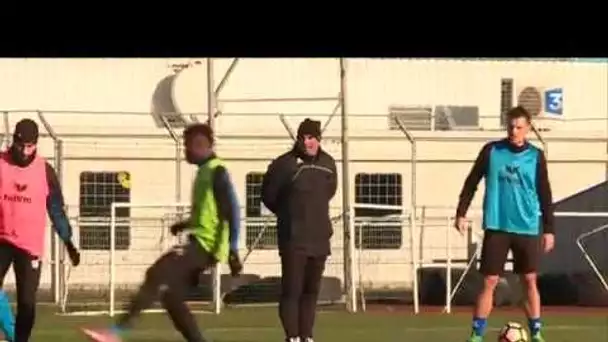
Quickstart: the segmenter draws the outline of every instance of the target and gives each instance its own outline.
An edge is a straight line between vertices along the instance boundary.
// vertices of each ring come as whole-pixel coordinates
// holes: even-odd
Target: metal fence
[[[452,210],[438,209],[436,203],[453,204],[465,173],[475,158],[476,149],[489,139],[500,134],[495,132],[481,136],[418,136],[397,119],[400,131],[378,137],[372,123],[386,119],[378,115],[355,115],[349,119],[359,127],[355,133],[343,139],[331,114],[312,116],[325,119],[325,148],[336,157],[342,177],[345,171],[354,170],[343,181],[332,210],[336,235],[332,242],[333,254],[328,267],[327,277],[337,279],[338,297],[328,300],[348,303],[350,311],[359,309],[363,292],[368,301],[388,297],[412,302],[413,275],[414,259],[432,266],[445,264],[445,253],[454,253],[454,259],[463,260],[470,251],[464,240],[447,250],[445,233]],[[12,118],[6,125],[5,142],[10,136],[11,123],[23,116],[36,118],[48,133],[42,134],[41,151],[53,164],[63,184],[69,213],[75,228],[75,239],[83,249],[83,267],[71,270],[55,234],[49,234],[50,246],[42,287],[57,304],[68,298],[68,303],[84,311],[109,302],[112,293],[122,299],[141,282],[144,269],[174,241],[166,233],[171,218],[186,214],[170,204],[187,199],[192,169],[183,161],[179,134],[122,133],[90,134],[67,133],[62,137],[52,125],[54,117],[71,114],[23,111],[6,113],[5,117]],[[266,217],[261,206],[259,188],[265,167],[273,157],[290,147],[294,127],[305,115],[276,115],[257,116],[286,130],[262,137],[252,133],[218,135],[218,150],[234,167],[233,172],[242,200],[243,231],[241,245],[244,251],[252,249],[246,270],[263,277],[278,277],[280,272],[273,218]],[[556,161],[549,157],[549,164],[570,169],[574,165],[582,169],[596,169],[595,174],[604,174],[607,161],[601,158],[564,159],[555,149]],[[560,144],[590,144],[605,148],[605,139],[591,136],[580,139],[538,136],[538,143],[549,149]],[[132,209],[117,215],[130,223],[117,227],[116,234],[110,234],[110,204],[123,201],[131,203]],[[118,251],[130,257],[121,259],[116,275],[117,289],[111,291],[109,278],[112,270],[109,250],[113,236]],[[466,151],[456,156],[432,156],[430,151],[444,149],[463,143]],[[270,285],[247,290],[246,297],[255,299],[271,292]],[[441,169],[460,168],[457,179],[441,179],[450,173],[429,170],[429,164]],[[445,194],[428,197],[437,187],[451,189],[449,202],[442,198]],[[224,114],[222,125],[245,118],[246,114]],[[343,159],[344,140],[348,140],[357,149]],[[105,172],[128,173],[122,180],[100,175]],[[164,209],[137,208],[147,203],[164,204]],[[388,148],[397,150],[398,156],[382,155]],[[581,179],[579,189],[593,182],[593,179]],[[420,237],[412,235],[413,225],[419,227]],[[558,187],[568,183],[557,177],[554,182]],[[369,152],[360,152],[364,145],[374,145]],[[417,208],[416,220],[412,218],[412,208]],[[143,114],[122,114],[140,118]],[[366,204],[378,207],[364,209]]]

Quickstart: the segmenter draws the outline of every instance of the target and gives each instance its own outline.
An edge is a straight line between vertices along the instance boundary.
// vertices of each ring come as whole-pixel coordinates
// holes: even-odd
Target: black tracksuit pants
[[[301,253],[297,251],[281,251],[282,277],[282,289],[279,306],[279,315],[287,338],[298,337],[304,338],[313,337],[313,330],[316,314],[317,301],[323,274],[325,268],[326,256],[312,256]]]
[[[201,342],[205,341],[198,327],[195,319],[184,301],[189,289],[193,286],[193,279],[206,269],[216,264],[216,260],[208,252],[204,250],[194,237],[189,237],[189,241],[184,245],[178,245],[162,256],[147,270],[144,282],[130,304],[127,314],[120,318],[117,325],[120,328],[128,328],[141,311],[150,307],[159,295],[162,303],[175,327],[188,342]]]
[[[4,279],[11,265],[13,265],[16,283],[17,295],[17,313],[15,323],[15,342],[25,342],[29,341],[35,321],[36,311],[36,297],[39,286],[41,271],[41,260],[7,242],[0,242],[0,286],[3,285]]]

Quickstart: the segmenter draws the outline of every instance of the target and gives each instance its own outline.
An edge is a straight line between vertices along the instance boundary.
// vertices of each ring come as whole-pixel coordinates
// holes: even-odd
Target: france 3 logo
[[[563,115],[563,88],[559,87],[560,88],[552,88],[544,90],[544,112],[551,115],[559,116]]]

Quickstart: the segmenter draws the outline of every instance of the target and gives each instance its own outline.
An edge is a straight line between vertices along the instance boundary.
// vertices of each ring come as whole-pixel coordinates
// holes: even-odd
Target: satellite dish
[[[162,128],[168,124],[172,127],[184,127],[187,123],[183,116],[177,111],[172,94],[176,75],[170,75],[165,77],[158,83],[152,96],[152,115],[157,127]]]
[[[206,64],[196,64],[184,69],[177,74],[173,83],[172,92],[172,97],[176,112],[181,114],[186,117],[203,115],[206,117],[208,109],[207,104],[207,68]]]
[[[542,109],[542,101],[543,101],[541,93],[537,88],[533,87],[525,87],[520,93],[517,100],[519,105],[528,111],[533,117],[537,116],[541,113]]]

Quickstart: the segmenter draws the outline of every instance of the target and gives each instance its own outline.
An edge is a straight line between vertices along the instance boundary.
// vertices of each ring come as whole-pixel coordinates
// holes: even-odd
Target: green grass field
[[[434,313],[426,313],[416,316],[408,312],[383,309],[365,313],[349,314],[343,311],[322,311],[318,316],[315,339],[320,342],[336,341],[363,342],[389,342],[394,341],[423,342],[433,342],[464,341],[469,333],[470,317],[466,311],[449,315]],[[197,314],[197,319],[209,338],[216,342],[261,342],[282,341],[283,337],[276,313],[276,308],[256,308],[226,309],[221,315],[205,314]],[[596,310],[592,313],[572,313],[562,312],[544,315],[545,334],[549,342],[591,342],[608,341],[608,314]],[[81,326],[93,327],[108,325],[108,317],[91,317],[57,316],[54,309],[44,308],[39,313],[33,339],[34,342],[48,342],[55,341],[66,342],[87,341],[80,331]],[[144,314],[128,337],[126,341],[141,342],[182,341],[181,337],[173,331],[172,325],[164,314]],[[497,329],[508,320],[523,322],[521,314],[514,313],[495,313],[490,320],[490,329],[487,341],[496,341]]]

